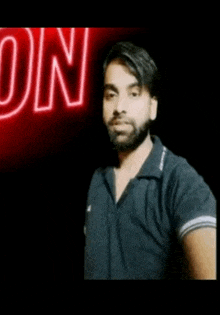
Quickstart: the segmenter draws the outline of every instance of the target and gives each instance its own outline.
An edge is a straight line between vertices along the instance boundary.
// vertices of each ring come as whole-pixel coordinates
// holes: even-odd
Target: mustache
[[[115,116],[113,117],[109,120],[108,125],[115,125],[128,124],[132,124],[132,121],[129,119],[122,116]]]

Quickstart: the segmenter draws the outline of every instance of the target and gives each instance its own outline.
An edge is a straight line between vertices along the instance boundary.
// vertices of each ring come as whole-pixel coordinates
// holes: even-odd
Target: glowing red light
[[[9,92],[8,96],[3,102],[0,98],[0,105],[7,105],[7,103],[9,103],[13,95],[14,90],[15,76],[15,71],[17,59],[17,42],[14,37],[10,36],[8,36],[4,38],[0,44],[0,67],[2,66],[2,53],[4,44],[8,41],[11,41],[13,45],[13,51],[12,64],[11,77],[10,76]],[[0,73],[2,72],[0,68]]]
[[[36,112],[49,111],[53,109],[55,96],[55,85],[57,81],[60,85],[61,91],[64,97],[66,107],[74,107],[83,103],[86,68],[88,45],[88,37],[89,29],[85,27],[82,38],[77,42],[75,36],[78,29],[72,28],[70,30],[70,38],[68,42],[64,36],[61,28],[55,28],[59,39],[56,43],[61,49],[62,53],[56,54],[56,52],[50,56],[45,56],[45,48],[46,44],[45,39],[45,33],[50,30],[43,28],[40,29],[39,42],[39,48],[34,40],[32,32],[28,27],[24,29],[28,36],[25,44],[29,53],[28,65],[26,68],[27,74],[26,85],[23,89],[24,94],[21,99],[16,104],[15,89],[16,91],[15,84],[18,80],[24,80],[24,78],[18,77],[17,71],[19,62],[18,58],[19,42],[18,31],[14,32],[11,29],[11,34],[0,39],[0,119],[4,119],[17,114],[22,110],[25,105],[30,94],[31,87],[33,80],[34,54],[36,49],[37,53],[36,85],[35,85],[33,110]],[[13,47],[11,55],[12,65],[10,71],[10,77],[7,96],[3,99],[1,96],[1,82],[4,79],[1,71],[3,50],[5,49],[5,44],[11,42]],[[68,82],[68,77],[62,67],[63,60],[71,70],[75,67],[78,71],[78,77],[72,83]],[[48,77],[49,82],[47,92],[47,101],[44,105],[41,97],[42,91],[45,87],[42,82],[43,75]],[[45,62],[51,61],[49,73],[45,73]],[[70,89],[67,83],[78,93],[77,96],[71,97]],[[75,59],[77,49],[80,49],[80,58]]]
[[[43,50],[44,46],[44,35],[45,31],[43,27],[41,30],[39,52],[36,89],[34,107],[34,111],[40,111],[51,110],[53,106],[54,95],[55,91],[55,82],[56,78],[58,79],[64,96],[67,107],[77,106],[82,104],[83,100],[84,89],[85,73],[88,42],[88,29],[85,29],[84,35],[83,46],[83,53],[81,59],[81,71],[79,81],[80,86],[79,89],[79,96],[77,100],[71,101],[68,90],[66,87],[65,81],[63,73],[59,64],[58,57],[56,56],[52,56],[52,61],[50,79],[50,83],[49,100],[48,104],[43,106],[39,106],[40,85],[42,73]],[[74,48],[74,40],[75,30],[73,27],[71,30],[69,45],[68,47],[63,36],[61,28],[57,28],[60,40],[64,53],[66,59],[69,65],[69,66],[73,66],[74,60],[73,56]]]
[[[8,118],[14,115],[19,113],[19,112],[24,106],[26,102],[30,92],[31,83],[33,68],[34,41],[33,36],[29,28],[25,28],[25,32],[26,31],[28,36],[29,50],[29,57],[28,72],[25,91],[24,95],[20,103],[16,104],[16,107],[12,110],[11,110],[7,113],[0,113],[0,119],[3,119]],[[13,53],[11,75],[9,93],[8,97],[4,100],[0,100],[0,105],[4,107],[10,103],[14,94],[14,90],[16,74],[16,68],[17,64],[16,60],[17,52],[17,42],[18,38],[16,38],[16,34],[12,35],[13,36],[8,36],[3,39],[0,43],[0,88],[1,86],[1,82],[2,78],[1,75],[2,57],[2,53],[4,45],[7,41],[11,41],[13,44]]]

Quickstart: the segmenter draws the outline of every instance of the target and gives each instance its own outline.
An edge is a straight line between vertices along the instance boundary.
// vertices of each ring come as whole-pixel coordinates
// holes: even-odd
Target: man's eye
[[[109,93],[105,93],[104,97],[108,100],[110,100],[114,98],[115,97],[115,93],[107,92]]]
[[[137,92],[132,92],[131,95],[134,99],[135,98],[139,96],[140,94]]]

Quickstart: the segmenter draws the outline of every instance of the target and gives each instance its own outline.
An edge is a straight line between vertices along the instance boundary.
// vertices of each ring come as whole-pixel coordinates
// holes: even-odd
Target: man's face
[[[151,97],[148,91],[144,88],[140,87],[136,78],[129,70],[126,66],[120,64],[116,61],[112,61],[108,66],[106,70],[104,81],[103,110],[103,120],[106,126],[112,143],[117,151],[126,151],[133,150],[144,141],[147,135],[151,121],[156,118],[157,108],[157,100]]]

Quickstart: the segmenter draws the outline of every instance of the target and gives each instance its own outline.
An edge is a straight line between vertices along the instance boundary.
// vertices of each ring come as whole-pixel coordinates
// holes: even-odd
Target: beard
[[[112,145],[113,150],[117,150],[115,151],[120,152],[132,151],[136,149],[139,145],[143,143],[149,133],[149,130],[152,123],[152,120],[146,120],[142,125],[138,127],[133,119],[122,119],[124,118],[119,119],[118,117],[113,117],[106,125],[110,141]],[[114,129],[114,125],[121,125],[123,124],[128,125],[128,129],[130,129],[130,131],[125,129],[120,130]]]

